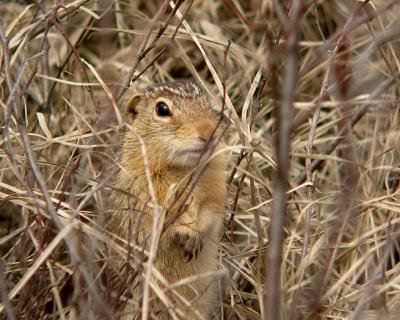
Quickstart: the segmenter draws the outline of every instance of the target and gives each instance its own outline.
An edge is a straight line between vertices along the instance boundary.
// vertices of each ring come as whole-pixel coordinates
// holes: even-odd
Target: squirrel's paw
[[[187,258],[187,262],[191,261],[194,256],[196,259],[203,248],[203,242],[199,232],[189,228],[185,227],[180,227],[182,228],[177,229],[174,235],[174,240],[182,246],[185,258]]]

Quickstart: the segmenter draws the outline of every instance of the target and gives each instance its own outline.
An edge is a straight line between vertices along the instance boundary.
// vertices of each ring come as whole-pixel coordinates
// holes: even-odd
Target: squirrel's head
[[[159,161],[173,167],[193,167],[208,148],[214,144],[213,140],[216,136],[215,131],[217,123],[208,98],[196,85],[187,81],[180,81],[149,86],[144,91],[133,96],[127,104],[124,113],[126,122],[134,128],[125,136],[129,146],[129,140],[141,138],[145,145],[148,157],[154,161]]]

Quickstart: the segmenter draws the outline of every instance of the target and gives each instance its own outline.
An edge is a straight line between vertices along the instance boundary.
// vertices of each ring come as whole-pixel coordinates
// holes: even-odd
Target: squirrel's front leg
[[[186,211],[181,214],[173,224],[170,231],[172,235],[172,240],[174,243],[174,245],[179,245],[182,249],[182,253],[185,259],[186,258],[188,262],[192,260],[194,256],[196,259],[204,247],[203,235],[204,231],[199,223],[199,207],[194,201],[186,207]]]
[[[173,241],[178,244],[182,247],[184,257],[187,258],[187,262],[191,261],[193,257],[197,258],[199,254],[202,250],[204,245],[201,232],[197,230],[190,226],[180,225],[174,228],[173,233]]]
[[[207,205],[202,205],[185,212],[174,225],[172,232],[173,234],[172,239],[182,247],[184,256],[190,261],[193,257],[197,258],[204,246],[207,240],[217,241],[222,223],[222,216],[217,213],[214,207]]]

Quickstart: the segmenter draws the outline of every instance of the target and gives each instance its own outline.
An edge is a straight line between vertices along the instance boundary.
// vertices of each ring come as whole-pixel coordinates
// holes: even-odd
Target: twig
[[[86,82],[90,82],[89,80],[89,76],[85,67],[81,60],[80,56],[78,52],[75,47],[70,40],[67,34],[66,34],[57,17],[57,13],[59,8],[66,9],[62,6],[56,6],[53,8],[54,12],[54,16],[53,21],[55,26],[64,38],[67,44],[73,53],[83,73]],[[87,89],[91,98],[93,104],[96,108],[97,110],[97,106],[95,98],[92,90],[90,86]],[[44,9],[41,5],[37,0],[35,0],[36,4],[44,14]],[[48,22],[48,25],[50,25],[50,22]]]
[[[327,39],[325,44],[320,47],[316,52],[316,57],[311,58],[302,68],[299,73],[300,78],[301,77],[308,73],[314,67],[317,62],[319,57],[325,53],[339,38],[353,31],[360,26],[366,22],[373,20],[374,16],[365,15],[361,17],[356,19],[355,19],[351,25],[346,29],[340,30],[333,35],[328,39]],[[400,3],[400,0],[393,0],[383,5],[376,11],[376,15],[380,15],[385,12],[391,9],[396,4]],[[365,3],[361,3],[360,9],[362,9],[367,2],[363,2]]]
[[[13,88],[10,91],[7,104],[8,114],[13,114],[16,119],[18,130],[21,136],[24,149],[29,166],[44,198],[46,208],[55,226],[60,230],[64,229],[64,225],[60,220],[58,216],[48,190],[47,185],[39,169],[28,134],[26,127],[23,121],[20,99],[17,93],[19,92],[21,84],[22,74],[28,63],[29,59],[27,57],[22,63],[20,70],[15,83],[7,84],[9,88]],[[104,313],[111,319],[111,313],[103,304],[99,295],[94,288],[94,281],[87,269],[81,264],[83,257],[79,253],[77,239],[69,235],[65,235],[65,241],[70,251],[71,258],[76,267],[80,271],[88,285],[88,288],[98,306],[102,307]],[[0,37],[2,42],[3,50],[7,47],[8,41],[6,37],[2,26],[0,23],[0,35],[4,35]],[[23,186],[29,191],[29,187],[24,180],[20,179]],[[29,33],[25,36],[29,39]],[[8,157],[13,154],[7,153]],[[11,158],[12,163],[16,161]]]
[[[151,35],[156,25],[160,20],[167,6],[168,6],[169,0],[164,0],[162,4],[159,9],[151,20],[148,28],[144,38],[138,51],[135,47],[132,47],[132,51],[137,53],[129,70],[117,95],[116,100],[118,102],[129,86],[130,83],[136,69],[140,62],[156,45],[164,32],[170,23],[172,18],[182,3],[184,1],[179,0],[176,5],[172,12],[169,16],[165,24],[160,27],[157,34],[148,47],[147,46]]]
[[[86,23],[86,27],[79,36],[75,43],[70,48],[70,50],[66,56],[64,61],[58,69],[58,71],[56,76],[57,80],[61,75],[63,71],[69,60],[74,53],[74,51],[72,48],[78,49],[82,43],[88,35],[90,31],[90,27],[94,24],[95,21],[93,17],[90,17],[88,22]],[[55,88],[58,83],[57,81],[53,81],[52,85],[50,89],[47,94],[44,104],[47,111],[50,112],[50,100]]]
[[[368,97],[368,101],[374,100],[384,92],[384,91],[395,83],[395,79],[387,79]],[[342,128],[338,133],[336,138],[329,145],[327,149],[323,154],[327,155],[333,152],[336,148],[343,140],[345,138],[344,134],[347,128]],[[362,106],[359,110],[352,118],[350,122],[351,127],[354,127],[363,117],[368,111],[371,103],[367,103]],[[311,172],[318,170],[326,161],[322,159],[318,159],[313,161],[311,165]],[[303,184],[307,177],[307,172],[303,172],[303,173],[299,175],[296,179],[296,184]]]
[[[3,302],[3,304],[7,313],[7,316],[8,320],[16,320],[15,316],[9,296],[7,288],[7,282],[4,276],[5,272],[5,270],[2,259],[0,259],[0,293],[1,299]],[[1,315],[1,310],[0,313]]]
[[[290,18],[291,23],[287,27],[286,31],[287,35],[287,57],[283,88],[282,91],[282,103],[277,112],[277,117],[278,131],[276,145],[277,172],[275,179],[275,188],[271,215],[270,236],[270,246],[267,260],[265,289],[264,294],[264,302],[266,310],[264,317],[265,320],[276,320],[280,319],[281,287],[281,259],[283,240],[283,230],[286,217],[286,209],[288,181],[288,176],[290,164],[290,140],[292,121],[293,105],[297,83],[298,75],[298,29],[304,4],[303,1],[295,1]]]
[[[324,77],[314,113],[308,138],[305,148],[306,150],[306,168],[307,182],[314,184],[312,176],[312,168],[311,159],[313,143],[317,126],[319,119],[321,108],[321,104],[327,92],[328,86],[328,81],[331,74],[331,70],[339,50],[342,44],[345,34],[342,34],[337,43],[333,51],[330,55],[327,66],[327,70]],[[306,230],[304,238],[303,248],[302,255],[302,261],[307,253],[308,242],[309,238],[309,228],[311,216],[313,209],[311,204],[306,211]],[[344,27],[345,31],[349,27],[353,20],[355,16],[356,11],[355,9],[349,17],[348,17]],[[308,191],[307,193],[308,201],[313,202],[313,197],[312,195],[315,188],[313,184],[312,186],[307,187]]]

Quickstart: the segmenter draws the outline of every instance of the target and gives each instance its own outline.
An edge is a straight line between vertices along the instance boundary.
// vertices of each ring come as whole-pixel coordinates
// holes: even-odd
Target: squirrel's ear
[[[138,113],[138,105],[142,102],[143,98],[143,95],[141,94],[137,94],[130,98],[125,108],[124,113],[126,120],[131,120],[135,119],[135,118]]]

